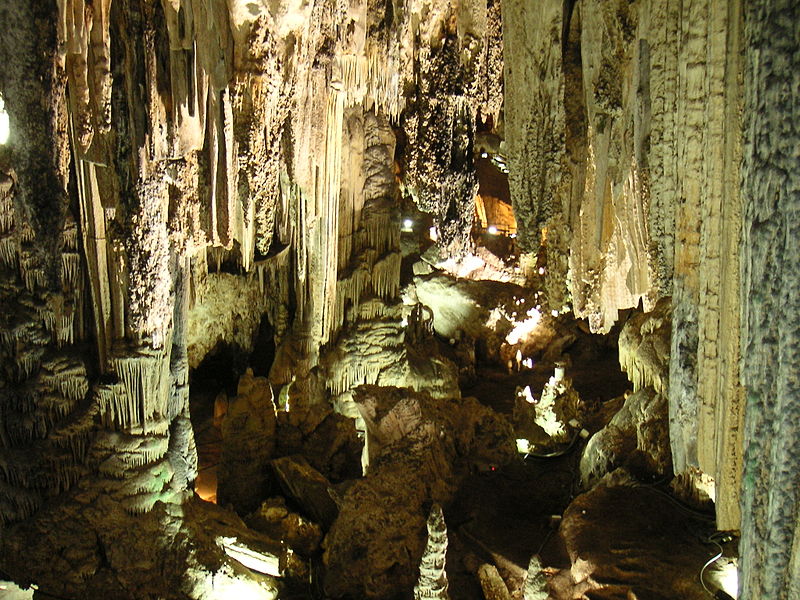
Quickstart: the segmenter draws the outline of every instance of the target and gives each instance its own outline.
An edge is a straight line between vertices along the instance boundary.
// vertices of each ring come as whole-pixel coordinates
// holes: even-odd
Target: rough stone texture
[[[247,528],[234,515],[215,506],[189,497],[180,505],[173,502],[159,503],[148,513],[131,517],[119,503],[93,490],[81,489],[66,498],[58,507],[45,507],[32,518],[5,529],[0,548],[4,563],[4,570],[22,584],[35,583],[46,593],[66,597],[99,598],[110,597],[128,600],[156,597],[172,600],[195,598],[222,600],[234,591],[258,600],[270,600],[277,597],[278,583],[274,578],[254,573],[223,553],[221,539],[225,538],[272,559],[276,565],[281,548],[276,542]],[[39,539],[42,546],[58,549],[38,560],[31,539]]]
[[[245,521],[249,527],[266,535],[272,539],[281,540],[293,551],[304,557],[309,557],[319,549],[323,536],[322,530],[319,525],[288,509],[285,500],[281,497],[267,499],[254,513],[247,517]]]
[[[367,598],[401,598],[409,595],[418,579],[418,569],[426,543],[425,526],[432,502],[443,504],[451,499],[458,483],[469,470],[480,465],[502,464],[515,457],[511,428],[503,418],[471,399],[460,400],[434,399],[427,394],[394,388],[363,387],[358,389],[358,401],[367,424],[369,467],[366,477],[354,483],[344,495],[339,516],[324,540],[326,568],[325,590],[328,595]]]
[[[506,584],[500,575],[496,566],[484,563],[479,566],[477,573],[485,600],[511,600],[511,595]]]
[[[426,525],[427,529],[427,540],[419,568],[419,577],[414,588],[414,600],[422,600],[428,598],[443,600],[449,600],[447,576],[446,572],[447,530],[441,506],[435,503],[431,508]]]
[[[335,520],[339,511],[337,504],[338,495],[332,490],[330,482],[321,474],[312,467],[308,463],[302,456],[289,456],[274,460],[272,465],[281,486],[286,496],[294,500],[308,516],[321,525],[327,530]]]
[[[599,485],[589,492],[576,497],[564,513],[559,532],[571,563],[568,573],[561,573],[558,579],[565,575],[571,580],[566,586],[554,580],[550,596],[555,600],[565,600],[582,596],[608,600],[628,600],[633,597],[660,600],[674,599],[699,600],[708,597],[697,576],[699,569],[709,556],[710,548],[696,536],[701,523],[689,521],[683,511],[653,490],[642,487],[610,487]],[[668,546],[663,539],[671,540]]]
[[[442,469],[441,478],[433,487],[440,485],[443,493],[454,482],[451,471],[455,458],[459,459],[458,469],[504,464],[516,456],[513,444],[511,427],[505,418],[472,398],[456,399],[433,398],[426,393],[389,387],[363,386],[357,390],[355,400],[366,425],[368,464],[383,460],[383,456],[392,446],[408,437],[435,440],[434,445],[437,449],[426,469],[432,472]],[[392,451],[389,456],[395,456],[396,452]]]
[[[340,481],[361,476],[361,456],[364,442],[359,438],[354,419],[334,412],[327,413],[312,431],[308,425],[292,425],[293,418],[283,418],[292,413],[279,412],[278,449],[279,454],[302,454],[312,466],[333,481]],[[316,419],[311,421],[312,425]]]
[[[474,129],[481,118],[505,134],[522,249],[534,253],[544,241],[546,310],[570,304],[596,330],[608,330],[621,309],[672,295],[673,319],[668,382],[675,470],[714,475],[719,528],[743,528],[744,596],[798,596],[796,416],[793,354],[796,307],[793,255],[796,145],[797,9],[790,2],[581,0],[576,2],[505,0],[500,28],[497,2],[323,0],[262,2],[193,0],[75,0],[28,2],[0,0],[0,92],[11,120],[10,144],[0,149],[0,510],[3,568],[76,597],[135,587],[155,572],[152,595],[167,589],[177,597],[203,597],[217,558],[191,568],[202,585],[174,586],[192,559],[190,552],[143,565],[95,550],[97,535],[135,536],[137,523],[152,535],[123,544],[137,558],[177,538],[200,553],[220,554],[212,536],[180,520],[198,461],[187,410],[191,306],[203,303],[209,270],[239,278],[249,291],[236,299],[270,296],[240,312],[251,325],[266,312],[280,346],[271,377],[278,384],[313,379],[321,366],[332,376],[312,397],[321,406],[330,392],[368,381],[397,384],[436,378],[424,388],[443,396],[456,379],[451,363],[424,360],[430,324],[418,303],[405,358],[346,376],[342,356],[371,356],[366,330],[381,327],[387,344],[401,349],[400,276],[398,174],[410,190],[416,173],[422,207],[434,212],[449,250],[464,250],[472,215]],[[41,568],[19,559],[23,547],[36,556],[59,556],[61,533],[77,540],[75,552]],[[411,167],[396,158],[393,125],[403,125]],[[501,41],[505,48],[505,116],[499,115]],[[741,523],[739,497],[745,440],[747,451]],[[219,323],[220,335],[230,342],[237,323]],[[740,358],[748,396],[747,427],[739,372]],[[99,506],[69,524],[86,499]],[[154,514],[169,514],[159,539]],[[300,445],[311,444],[312,430],[301,428]],[[316,441],[347,438],[321,431]],[[321,411],[309,421],[318,426],[328,413]],[[745,153],[743,189],[737,170]]]
[[[341,397],[350,394],[354,388],[364,384],[386,386],[409,387],[419,391],[426,391],[437,397],[456,397],[460,394],[457,369],[453,362],[437,350],[437,344],[429,323],[411,314],[414,310],[395,302],[390,305],[375,300],[364,302],[354,322],[343,331],[336,343],[320,360],[325,369],[327,384],[333,394]],[[421,302],[415,314],[424,317],[424,309]]]
[[[542,3],[532,12],[525,1],[513,0],[503,3],[506,58],[506,125],[511,191],[523,250],[546,254],[546,305],[558,309],[567,303],[597,331],[607,331],[618,317],[620,309],[639,305],[650,311],[660,297],[672,296],[674,325],[671,344],[670,391],[671,415],[680,413],[671,430],[676,473],[697,467],[716,478],[719,526],[733,529],[739,524],[738,493],[742,460],[743,393],[739,384],[739,244],[742,204],[737,180],[741,153],[742,3],[699,0],[679,4],[652,0],[633,3],[616,0]]]
[[[207,275],[203,289],[198,298],[189,311],[188,318],[187,341],[188,364],[191,369],[198,367],[209,352],[222,342],[232,345],[246,354],[250,354],[261,320],[261,316],[266,312],[267,296],[257,277],[246,278],[224,273],[215,273]]]
[[[644,388],[629,396],[620,410],[605,427],[590,439],[581,457],[580,470],[582,484],[586,487],[592,486],[604,476],[619,467],[624,467],[640,476],[662,476],[671,472],[672,463],[669,447],[667,398],[650,388]]]
[[[549,595],[546,577],[542,571],[542,567],[540,559],[538,555],[533,555],[530,560],[523,587],[523,600],[547,600]]]
[[[607,424],[590,439],[581,457],[580,468],[582,484],[587,487],[594,485],[607,474],[622,466],[639,477],[663,476],[671,472],[675,448],[670,449],[671,429],[681,435],[695,424],[682,415],[673,416],[668,404],[671,326],[672,309],[670,299],[666,298],[659,301],[651,312],[634,314],[624,325],[619,336],[619,349],[620,365],[632,382],[634,392],[625,398],[623,405]]]
[[[664,395],[669,387],[670,349],[672,318],[672,310],[670,298],[659,300],[655,308],[651,312],[634,314],[624,325],[619,336],[619,355],[620,365],[632,383],[634,391],[649,387]]]
[[[186,0],[66,0],[23,5],[9,0],[0,2],[0,15],[9,32],[0,42],[0,92],[11,120],[10,148],[0,150],[0,352],[3,422],[0,428],[0,521],[22,523],[76,486],[114,502],[131,516],[154,510],[160,501],[180,505],[196,474],[197,460],[188,411],[188,371],[206,351],[198,336],[242,343],[265,312],[275,330],[280,355],[272,374],[279,385],[308,376],[341,329],[371,318],[398,299],[400,271],[392,122],[397,123],[416,80],[419,49],[441,51],[442,26],[453,14],[449,2],[421,0],[405,4],[324,0],[305,3]],[[477,111],[497,117],[500,67],[498,5],[467,2],[458,7],[451,43],[438,62],[457,76],[451,82],[472,99],[467,103],[452,95],[452,106],[469,105],[452,136],[461,150],[457,169],[465,190],[471,190],[471,141]],[[412,368],[387,374],[387,382],[405,382],[410,374],[456,386],[446,363],[432,370],[417,349]],[[347,436],[304,431],[304,445]],[[29,543],[49,555],[55,538],[46,536]],[[216,284],[237,278],[246,291],[231,299],[232,288]],[[102,529],[103,512],[91,512],[92,529]],[[8,529],[3,536],[13,546],[23,530]],[[472,221],[470,210],[455,215],[463,225]],[[69,593],[82,597],[80,582],[73,581]],[[441,74],[428,68],[428,87]],[[417,111],[424,120],[435,118],[425,108]],[[198,588],[185,593],[196,598],[206,593]],[[326,427],[341,430],[333,418]],[[460,50],[471,55],[462,65]]]
[[[788,599],[800,596],[800,440],[797,427],[800,422],[798,332],[800,271],[797,262],[798,210],[800,206],[800,175],[797,169],[797,149],[800,138],[800,112],[796,100],[799,83],[797,25],[800,9],[795,2],[754,2],[746,5],[745,147],[743,169],[744,225],[741,248],[743,265],[742,286],[743,322],[742,375],[747,397],[744,474],[742,490],[741,599],[766,598]]]
[[[505,116],[510,170],[509,183],[515,215],[520,233],[520,244],[524,251],[535,251],[538,247],[538,230],[554,212],[553,201],[560,196],[557,191],[561,183],[561,163],[563,152],[564,111],[563,106],[563,79],[560,50],[562,43],[563,15],[563,2],[552,0],[540,3],[535,11],[529,10],[526,0],[507,0],[502,3],[504,44]]]
[[[221,425],[222,439],[222,453],[218,471],[218,502],[222,505],[230,505],[240,514],[244,515],[256,509],[270,491],[269,463],[274,454],[276,439],[276,411],[271,389],[265,378],[254,376],[249,368],[239,381],[236,397],[231,400]]]

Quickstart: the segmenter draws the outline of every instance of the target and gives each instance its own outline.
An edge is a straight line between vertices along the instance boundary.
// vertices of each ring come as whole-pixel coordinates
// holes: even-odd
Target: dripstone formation
[[[561,579],[528,552],[521,566],[471,556],[447,514],[473,478],[522,460],[513,450],[522,419],[543,397],[522,379],[548,379],[556,362],[562,370],[611,339],[633,390],[613,403],[570,389],[575,414],[587,419],[548,441],[575,451],[572,520],[565,528],[572,572],[579,573],[583,521],[574,508],[615,497],[617,485],[637,476],[680,480],[684,500],[709,489],[717,528],[739,533],[739,599],[800,598],[800,483],[797,234],[800,61],[797,2],[683,0],[156,0],[0,0],[0,98],[11,123],[8,143],[0,145],[0,577],[64,598],[274,598],[294,593],[353,598],[458,597],[452,575],[469,563],[487,595],[561,598]],[[228,352],[236,358],[218,400],[218,464],[200,465],[198,372]],[[194,494],[199,471],[217,468],[219,507]],[[527,590],[512,584],[531,565]]]

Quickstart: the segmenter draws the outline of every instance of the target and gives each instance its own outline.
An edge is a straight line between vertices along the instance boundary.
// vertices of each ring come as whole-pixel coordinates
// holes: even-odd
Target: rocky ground
[[[252,528],[285,544],[280,564],[284,577],[283,597],[409,598],[424,561],[428,584],[436,580],[437,590],[420,591],[423,579],[415,584],[417,597],[442,597],[442,581],[450,598],[544,600],[705,598],[698,572],[717,549],[708,539],[715,529],[707,506],[679,496],[670,488],[657,448],[667,444],[665,418],[647,390],[667,362],[650,356],[639,357],[637,332],[650,321],[637,316],[625,330],[623,351],[640,389],[620,370],[617,344],[622,324],[605,337],[588,333],[586,325],[565,315],[547,320],[548,335],[524,347],[523,361],[502,362],[502,348],[494,357],[465,353],[453,339],[439,339],[439,356],[460,366],[461,400],[448,400],[405,389],[376,386],[355,387],[353,395],[363,421],[358,435],[349,418],[326,427],[336,413],[299,421],[282,403],[304,406],[301,399],[280,396],[269,401],[276,416],[276,441],[265,484],[270,493],[257,510],[239,511]],[[200,460],[196,492],[207,500],[216,501],[216,474],[223,457],[226,411],[267,381],[245,373],[238,394],[228,398],[230,372],[200,373],[192,401]],[[555,423],[563,421],[564,436],[547,440],[526,419],[540,411],[557,366],[564,369],[564,385],[556,394]],[[447,555],[442,574],[435,571],[442,559],[427,555],[425,522],[432,502],[442,503],[446,531],[437,533],[439,553]],[[514,438],[527,436],[538,445],[527,454],[513,452]],[[357,435],[367,440],[364,453],[342,440]],[[715,563],[703,579],[710,586],[721,586]],[[537,403],[528,407],[519,392],[527,387]],[[367,476],[352,474],[366,464]],[[465,369],[465,355],[476,361]],[[547,352],[555,342],[559,352]],[[254,435],[246,428],[239,435]]]

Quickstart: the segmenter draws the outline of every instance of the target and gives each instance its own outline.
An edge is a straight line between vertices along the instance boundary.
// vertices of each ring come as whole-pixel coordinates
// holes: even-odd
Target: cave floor
[[[679,505],[666,492],[646,486],[611,488],[602,487],[581,495],[576,485],[582,442],[567,455],[551,459],[528,459],[494,470],[471,475],[446,513],[449,528],[448,571],[452,599],[479,600],[484,597],[474,573],[477,565],[484,562],[494,564],[506,583],[512,598],[523,598],[523,584],[531,555],[539,554],[550,586],[551,600],[664,600],[678,598],[691,600],[709,597],[699,582],[699,570],[716,548],[706,541],[715,528],[708,518]],[[584,425],[593,433],[607,422],[630,383],[620,370],[616,349],[599,347],[580,337],[571,350],[571,360],[567,372],[582,399],[602,407],[594,420]],[[553,371],[553,362],[539,361],[529,370],[515,371],[487,366],[478,369],[473,384],[464,386],[463,392],[511,418],[516,388],[529,385],[537,398]]]
[[[217,466],[221,459],[221,451],[222,437],[219,425],[214,422],[214,402],[217,391],[213,386],[209,387],[196,386],[198,388],[192,389],[190,403],[191,409],[191,418],[194,430],[198,457],[198,475],[195,481],[195,492],[204,500],[216,503],[217,477]]]
[[[700,567],[715,553],[716,547],[705,541],[714,530],[713,522],[680,506],[663,492],[648,486],[632,487],[597,487],[590,492],[573,497],[573,478],[578,451],[571,455],[548,461],[530,460],[491,472],[474,475],[466,483],[446,515],[449,525],[448,571],[453,599],[479,600],[483,597],[473,574],[475,565],[484,562],[495,564],[514,598],[522,598],[522,588],[530,557],[538,553],[550,586],[551,600],[670,600],[674,599],[699,600],[708,597],[699,581]]]
[[[480,563],[494,564],[508,587],[511,599],[521,599],[530,556],[539,554],[553,600],[664,600],[676,598],[696,600],[708,597],[699,581],[699,570],[715,548],[706,542],[714,524],[676,503],[666,493],[647,487],[596,488],[582,495],[576,487],[582,440],[568,454],[551,459],[523,458],[512,464],[469,475],[446,512],[449,540],[447,566],[451,599],[478,600],[484,597],[475,573]],[[616,350],[579,337],[571,349],[567,373],[582,398],[610,410],[599,412],[595,421],[584,425],[594,433],[610,418],[611,405],[631,387],[625,375],[620,371]],[[490,365],[479,366],[473,379],[462,387],[463,396],[471,396],[510,418],[513,414],[516,389],[528,385],[537,397],[553,372],[554,361],[540,360],[531,369],[513,370]],[[216,501],[216,468],[221,454],[221,436],[213,414],[214,398],[218,390],[213,386],[198,386],[192,393],[192,416],[200,461],[196,492],[205,500]]]

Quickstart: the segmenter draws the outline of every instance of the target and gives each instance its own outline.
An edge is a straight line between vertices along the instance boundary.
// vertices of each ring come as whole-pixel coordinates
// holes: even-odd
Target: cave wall
[[[100,502],[122,523],[128,518],[179,505],[196,474],[196,454],[188,417],[188,372],[206,350],[191,358],[189,346],[219,322],[204,325],[190,313],[204,310],[219,281],[246,279],[241,321],[257,323],[266,312],[280,344],[272,377],[278,384],[318,367],[325,370],[330,391],[340,395],[357,384],[453,379],[445,365],[431,361],[431,373],[414,374],[398,323],[406,316],[398,306],[400,267],[394,127],[401,127],[409,145],[404,186],[439,227],[445,247],[467,250],[476,184],[472,153],[477,122],[493,122],[504,129],[511,192],[522,249],[534,254],[543,240],[547,255],[546,293],[551,309],[569,305],[597,331],[608,331],[623,309],[671,297],[673,320],[668,386],[672,456],[676,473],[698,470],[715,477],[718,527],[742,530],[744,597],[792,597],[798,593],[798,474],[793,246],[796,178],[797,11],[791,2],[582,0],[531,4],[525,0],[450,2],[434,0],[286,0],[262,4],[236,0],[72,0],[25,3],[3,0],[0,89],[12,122],[11,145],[0,150],[0,399],[0,509],[5,555],[39,532],[45,549],[79,512],[81,529],[99,528],[105,511],[74,508]],[[75,572],[57,588],[72,592],[111,568],[92,540],[82,538],[83,550],[59,570]],[[58,500],[74,507],[36,521]],[[380,326],[382,341],[373,347],[360,342]],[[387,361],[377,356],[387,344],[398,350]],[[48,582],[46,564],[33,575]]]
[[[794,332],[798,308],[789,291],[796,285],[790,241],[793,234],[797,134],[795,108],[797,62],[796,7],[789,3],[613,1],[544,2],[534,17],[522,1],[505,0],[504,13],[507,138],[511,191],[524,245],[532,253],[543,239],[548,262],[547,291],[551,308],[567,302],[598,331],[606,331],[621,309],[641,304],[646,311],[661,297],[671,297],[673,315],[668,384],[672,457],[676,473],[709,474],[715,479],[717,527],[742,530],[742,598],[797,596],[797,476],[796,410]],[[646,375],[632,357],[620,356],[634,382]]]
[[[438,379],[414,370],[426,362],[402,349],[398,192],[394,131],[407,104],[415,103],[416,134],[436,143],[416,154],[423,165],[435,158],[438,143],[451,142],[459,149],[435,174],[444,212],[438,215],[443,231],[456,216],[449,238],[454,248],[468,248],[475,182],[472,148],[476,118],[496,118],[501,104],[499,3],[374,0],[257,3],[240,0],[63,0],[23,4],[2,0],[0,18],[10,28],[0,44],[0,89],[11,123],[10,144],[0,149],[0,305],[3,322],[0,349],[0,514],[3,569],[22,582],[35,581],[55,592],[80,595],[87,590],[131,590],[147,578],[178,597],[196,596],[197,579],[222,567],[238,573],[217,548],[198,550],[190,544],[172,560],[162,549],[198,533],[184,522],[198,463],[188,411],[188,375],[213,345],[197,341],[225,338],[243,344],[265,313],[275,330],[278,349],[271,377],[278,385],[322,367],[335,393],[365,382]],[[349,370],[337,364],[336,351],[381,320],[403,355]],[[124,535],[112,561],[109,541],[132,523],[154,525],[161,518],[166,532],[157,539]],[[78,528],[80,548],[55,569],[42,559]],[[149,542],[160,549],[140,571],[117,564],[125,552],[142,556]],[[450,120],[441,128],[433,117],[440,104],[425,101],[440,92]],[[455,388],[455,378],[444,361],[440,380]],[[258,581],[261,597],[272,597],[274,585]],[[227,298],[236,318],[219,318]],[[448,186],[454,181],[465,182],[451,199]]]
[[[800,372],[798,328],[800,309],[797,290],[800,279],[797,260],[798,210],[800,199],[800,176],[797,159],[800,134],[797,95],[800,85],[797,25],[800,9],[794,2],[753,2],[746,7],[745,136],[742,188],[744,200],[742,242],[742,379],[747,399],[745,430],[746,446],[742,492],[742,598],[795,598],[800,596],[800,456],[798,378]]]
[[[536,251],[542,236],[547,254],[546,292],[552,309],[568,304],[597,331],[607,331],[623,309],[641,304],[650,311],[659,297],[672,296],[674,320],[669,383],[671,444],[676,473],[698,468],[716,479],[718,524],[723,528],[738,527],[742,439],[743,397],[739,381],[739,247],[741,212],[738,167],[741,156],[742,52],[742,11],[739,3],[593,0],[542,3],[540,11],[530,11],[522,0],[504,2],[507,140],[509,151],[511,193],[523,240],[529,251]]]

